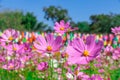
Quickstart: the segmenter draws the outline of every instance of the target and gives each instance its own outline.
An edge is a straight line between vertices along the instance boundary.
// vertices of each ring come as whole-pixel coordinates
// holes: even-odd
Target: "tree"
[[[24,26],[21,24],[23,16],[23,13],[19,11],[3,11],[5,12],[1,12],[0,15],[0,29],[3,30],[10,28],[16,29],[19,30],[24,30]]]
[[[37,24],[36,25],[33,29],[35,31],[47,31],[49,28],[50,27],[46,24],[42,22],[40,22]]]
[[[23,16],[22,21],[22,25],[24,25],[26,30],[31,31],[33,30],[35,25],[37,24],[37,20],[35,16],[34,17],[33,13],[31,13],[27,12],[26,15]]]
[[[26,12],[28,13],[24,14],[22,13],[24,12],[16,11],[4,11],[0,13],[0,30],[4,30],[10,28],[19,30],[24,31],[22,30],[27,31],[46,31],[48,27],[48,25],[43,23],[44,22],[38,22],[36,18],[33,14],[33,13]]]
[[[101,14],[99,15],[94,15],[90,16],[91,22],[90,27],[92,31],[92,32],[97,33],[110,33],[111,31],[111,26],[112,28],[111,22],[112,24],[112,19],[113,15],[109,15]]]
[[[70,21],[71,19],[68,14],[68,11],[65,9],[64,9],[60,7],[51,6],[47,7],[44,7],[43,10],[45,14],[44,18],[47,20],[52,20],[53,24],[55,22],[59,22],[61,20]]]
[[[111,27],[112,26],[113,27],[120,26],[120,14],[115,14],[112,19]]]
[[[111,31],[112,26],[113,27],[120,26],[120,14],[111,14],[113,13],[109,14],[105,15],[106,14],[93,15],[90,17],[91,21],[90,27],[92,31],[92,32],[97,33],[110,33]]]
[[[90,33],[90,28],[88,22],[78,22],[77,25],[79,30],[78,31],[82,33]]]

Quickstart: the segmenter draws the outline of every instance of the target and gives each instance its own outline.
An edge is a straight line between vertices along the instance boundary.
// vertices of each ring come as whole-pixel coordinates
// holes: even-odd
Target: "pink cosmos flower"
[[[46,62],[41,62],[37,65],[37,69],[41,71],[43,71],[47,69],[48,67],[48,63]]]
[[[114,32],[115,35],[120,34],[120,26],[113,28],[111,28],[113,34]]]
[[[29,43],[25,43],[23,44],[24,48],[24,51],[27,52],[31,52],[32,48],[31,50],[31,45]]]
[[[56,68],[55,71],[59,74],[63,73],[62,72],[62,69],[60,68]]]
[[[6,45],[6,43],[2,41],[2,38],[0,38],[0,47],[5,47]]]
[[[65,23],[64,20],[61,20],[60,23],[56,22],[54,28],[56,33],[63,34],[67,32],[73,31],[79,29],[77,28],[72,29],[69,22]]]
[[[61,36],[57,36],[55,39],[54,36],[55,35],[49,34],[45,37],[41,36],[41,35],[37,37],[36,41],[34,43],[35,48],[36,48],[39,53],[43,53],[47,52],[50,53],[59,51],[62,44],[61,45],[62,41],[62,37]]]
[[[94,66],[99,68],[103,65],[100,63],[96,63],[98,64],[94,64]]]
[[[5,58],[4,57],[0,55],[0,63],[4,62],[5,60]]]
[[[120,48],[116,48],[118,49],[114,49],[113,54],[112,52],[112,57],[114,60],[118,60],[120,57]]]
[[[14,53],[20,53],[22,48],[22,46],[15,43],[16,44],[10,44],[6,46],[7,53],[8,55],[12,55]]]
[[[84,80],[86,80],[90,77],[88,75],[82,72],[80,72],[80,66],[78,65],[74,70],[74,80],[81,80],[79,79]]]
[[[73,80],[72,78],[74,78],[74,80],[84,80],[88,80],[90,77],[86,74],[82,72],[80,72],[80,66],[78,64],[77,66],[74,70],[74,72],[69,68],[67,68],[68,72],[66,74],[66,78],[67,76],[68,80],[72,80],[71,79]],[[73,77],[73,76],[74,76],[75,77]]]
[[[105,49],[105,52],[113,52],[113,47],[108,45]]]
[[[12,70],[14,69],[14,63],[10,63],[7,65],[3,65],[3,69]]]
[[[30,61],[31,58],[34,57],[32,53],[25,53],[21,55],[20,55],[17,57],[21,62],[22,63],[24,64]]]
[[[22,54],[27,53],[32,51],[31,45],[28,43],[22,43],[24,44],[19,44],[19,53]]]
[[[22,67],[21,62],[18,60],[11,60],[6,63],[8,64],[3,65],[2,68],[8,70],[14,70],[18,69]]]
[[[88,36],[85,43],[84,43],[82,39],[79,38],[75,38],[72,42],[72,44],[69,44],[67,47],[66,53],[68,54],[68,63],[71,64],[86,64],[98,56],[100,51],[101,51],[101,50],[103,46],[103,42],[102,41],[98,41],[96,44],[95,39],[93,36]]]
[[[0,41],[5,42],[10,42],[17,38],[19,34],[18,31],[17,31],[13,29],[8,29],[4,31],[1,37],[1,40]]]
[[[82,72],[79,72],[77,77],[78,78],[74,80],[88,80],[89,78],[90,77],[86,74]]]
[[[114,50],[112,46],[108,45],[104,50],[107,55],[111,55],[111,54],[113,51]]]
[[[99,69],[98,72],[100,73],[104,73],[106,71],[103,69]]]
[[[94,74],[91,76],[92,77],[87,80],[104,80],[98,75],[94,75]]]

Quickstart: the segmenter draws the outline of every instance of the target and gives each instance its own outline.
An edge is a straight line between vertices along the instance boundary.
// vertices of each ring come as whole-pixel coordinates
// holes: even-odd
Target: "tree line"
[[[120,26],[120,14],[115,14],[111,13],[109,14],[105,14],[91,15],[90,18],[90,22],[85,21],[79,22],[74,22],[70,16],[69,15],[68,11],[66,9],[62,9],[64,8],[57,6],[59,7],[53,6],[48,6],[50,7],[45,7],[43,8],[44,16],[45,19],[52,22],[52,23],[59,22],[61,20],[65,20],[67,23],[67,21],[71,23],[72,27],[78,27],[78,28],[77,32],[86,33],[109,33],[111,32],[111,28],[113,27]],[[3,11],[1,12],[0,13],[0,30],[4,30],[10,28],[11,28],[23,31],[23,30],[26,31],[52,31],[51,26],[50,26],[47,24],[41,21],[38,21],[36,17],[33,13],[28,12],[24,14],[23,12],[19,11]]]

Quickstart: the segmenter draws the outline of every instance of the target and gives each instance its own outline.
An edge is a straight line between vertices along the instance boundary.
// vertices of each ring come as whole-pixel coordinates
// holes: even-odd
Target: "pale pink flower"
[[[98,72],[103,73],[104,71],[104,69],[99,69]]]
[[[41,62],[37,65],[37,69],[41,71],[43,71],[47,69],[48,67],[48,63],[46,62]]]
[[[17,38],[19,34],[19,32],[13,29],[8,29],[4,31],[1,37],[0,41],[5,42],[11,42]]]
[[[88,80],[90,78],[89,75],[86,74],[82,72],[79,72],[77,76],[77,80]],[[76,80],[76,79],[75,78],[75,80]]]
[[[39,53],[46,53],[44,52],[50,53],[59,51],[62,45],[62,37],[61,36],[57,36],[55,39],[54,35],[50,34],[49,34],[45,37],[44,37],[40,35],[39,35],[34,43],[34,46]]]
[[[103,78],[102,78],[98,75],[94,75],[94,74],[91,76],[92,77],[87,80],[103,80]]]
[[[23,66],[19,60],[11,60],[9,61],[1,67],[4,69],[9,70],[15,70],[21,68]]]
[[[116,48],[118,49],[114,49],[113,54],[112,52],[112,57],[114,60],[118,60],[120,57],[120,48]]]
[[[88,36],[85,43],[84,43],[82,39],[78,38],[75,38],[72,42],[72,44],[67,46],[67,48],[66,52],[68,55],[68,59],[67,60],[69,64],[87,64],[92,60],[98,56],[103,46],[103,42],[102,41],[98,41],[96,44],[95,39],[93,36]]]
[[[112,46],[108,45],[104,50],[106,54],[104,55],[111,55],[111,54],[113,51],[114,50]]]
[[[0,63],[6,62],[5,61],[5,57],[4,57],[0,55]],[[1,53],[0,52],[0,54],[1,54]]]
[[[112,33],[114,33],[116,35],[120,34],[120,26],[112,28],[111,27]]]
[[[14,43],[16,44],[10,44],[5,47],[7,51],[8,56],[9,55],[12,55],[14,53],[20,53],[21,49],[22,51],[22,46],[18,44]]]
[[[69,22],[65,23],[64,20],[61,20],[60,23],[56,22],[54,28],[56,33],[63,34],[67,32],[73,31],[79,29],[77,28],[72,29],[72,27],[71,27]]]

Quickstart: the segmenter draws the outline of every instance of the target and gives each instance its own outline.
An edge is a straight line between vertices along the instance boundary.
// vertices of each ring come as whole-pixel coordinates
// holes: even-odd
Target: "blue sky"
[[[15,10],[20,10],[25,12],[30,11],[28,12],[33,12],[36,17],[37,15],[37,19],[40,21],[44,21],[46,23],[51,24],[51,21],[46,21],[44,18],[44,12],[42,11],[43,7],[47,7],[51,5],[60,6],[63,8],[67,9],[69,13],[69,14],[75,22],[82,21],[89,21],[89,19],[90,15],[97,14],[102,14],[100,13],[109,14],[110,12],[114,13],[118,13],[116,14],[120,13],[120,0],[0,0],[0,6],[1,4],[0,10],[6,9]]]

